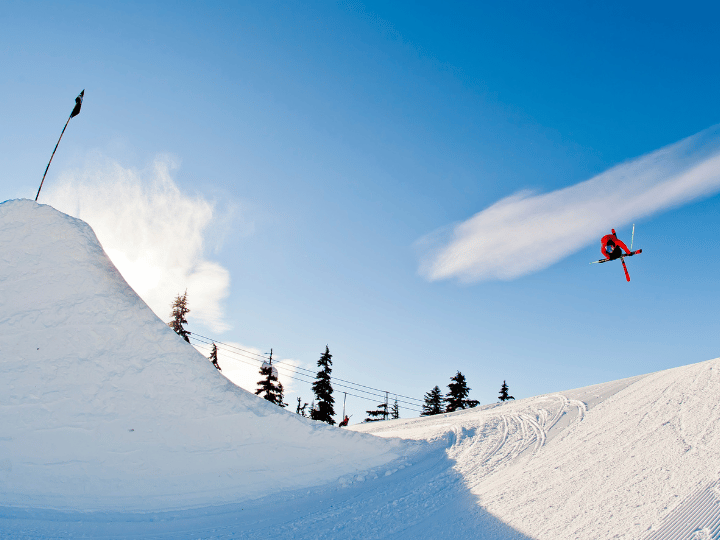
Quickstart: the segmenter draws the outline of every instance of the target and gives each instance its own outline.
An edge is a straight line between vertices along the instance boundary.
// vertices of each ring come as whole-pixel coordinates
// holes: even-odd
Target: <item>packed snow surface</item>
[[[401,420],[356,429],[379,435],[431,440],[452,435],[446,450],[478,504],[510,526],[534,539],[566,539],[641,538],[652,533],[652,539],[696,538],[695,534],[712,526],[712,538],[720,538],[720,492],[716,483],[720,476],[720,359],[577,390],[425,419]],[[682,536],[665,522],[675,519],[668,513],[685,506],[682,522],[688,535]],[[704,501],[692,501],[697,492],[704,492]]]
[[[210,362],[154,315],[118,273],[87,224],[32,201],[16,200],[0,204],[0,505],[92,510],[115,509],[143,511],[225,503],[315,485],[395,460],[402,446],[397,440],[378,441],[375,437],[337,429],[301,417],[262,400],[229,382]]]
[[[0,203],[0,538],[365,538],[582,539],[700,540],[720,537],[720,359],[638,377],[438,416],[363,424],[343,430],[302,419],[232,385],[210,363],[160,321],[130,289],[103,252],[90,227],[49,207],[24,200]]]

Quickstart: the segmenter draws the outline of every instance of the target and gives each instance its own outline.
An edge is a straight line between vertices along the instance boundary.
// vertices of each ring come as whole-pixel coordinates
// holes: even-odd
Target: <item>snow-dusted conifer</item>
[[[431,391],[425,394],[424,399],[424,404],[422,409],[421,416],[429,416],[443,413],[444,409],[443,405],[445,400],[441,393],[440,388],[436,385]]]
[[[189,335],[192,334],[183,327],[188,322],[185,317],[190,311],[188,307],[187,289],[183,295],[178,295],[172,305],[172,311],[171,315],[172,319],[168,324],[174,331],[189,343]]]
[[[258,387],[255,394],[260,396],[269,401],[283,408],[288,404],[283,402],[284,394],[283,384],[278,381],[277,377],[273,372],[273,368],[271,364],[263,364],[260,370],[260,374],[264,376],[264,379],[258,381]]]
[[[217,369],[221,371],[218,361],[217,351],[217,347],[215,343],[213,343],[212,346],[211,353],[209,359]]]
[[[462,373],[458,371],[455,376],[451,378],[452,383],[448,384],[449,391],[445,399],[447,404],[445,412],[452,412],[461,409],[472,408],[478,405],[479,401],[466,399],[469,394],[470,389],[467,385],[465,377]]]
[[[393,406],[392,404],[391,413],[391,418],[394,419],[399,419],[400,417],[399,406],[397,398],[396,397]]]
[[[375,410],[370,410],[366,411],[368,417],[363,421],[368,422],[378,421],[387,419],[389,415],[387,402],[383,402],[376,407],[379,407]]]
[[[316,397],[315,407],[311,411],[311,418],[317,420],[325,422],[331,425],[335,424],[333,417],[334,413],[334,406],[333,389],[331,383],[331,374],[332,356],[329,351],[329,347],[326,344],[326,350],[321,356],[316,365],[321,368],[317,373],[316,378],[312,385],[313,391]]]
[[[509,395],[508,392],[509,388],[505,380],[504,380],[500,390],[499,399],[501,401],[514,400],[515,398],[514,397]]]

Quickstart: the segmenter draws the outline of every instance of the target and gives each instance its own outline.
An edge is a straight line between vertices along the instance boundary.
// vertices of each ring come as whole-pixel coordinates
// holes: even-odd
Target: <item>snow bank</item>
[[[207,360],[157,318],[118,273],[86,223],[29,200],[12,200],[0,204],[0,505],[83,510],[114,509],[147,511],[235,502],[337,480],[341,476],[385,464],[399,456],[404,445],[396,440],[384,440],[319,424],[280,409],[230,383]]]
[[[433,441],[449,436],[446,451],[479,505],[515,530],[537,540],[583,539],[590,540],[610,538],[666,540],[720,538],[720,359],[576,390],[422,419],[398,420],[354,428],[375,435]]]

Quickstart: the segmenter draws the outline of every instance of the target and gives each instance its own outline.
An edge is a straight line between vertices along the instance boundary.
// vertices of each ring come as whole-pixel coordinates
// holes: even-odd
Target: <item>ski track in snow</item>
[[[623,538],[657,540],[720,538],[720,488],[717,483],[707,484],[720,476],[720,362],[716,360],[571,391],[426,418],[384,422],[379,425],[358,426],[354,429],[386,437],[399,436],[420,440],[449,437],[446,451],[478,504],[520,533],[539,540]],[[689,496],[698,484],[699,495]]]
[[[447,414],[408,420],[354,426],[353,429],[385,437],[400,436],[413,438],[414,424],[419,427],[416,434],[419,439],[430,440],[449,435],[447,453],[457,463],[456,468],[472,485],[483,481],[485,477],[500,472],[505,465],[518,463],[519,458],[530,459],[556,435],[559,420],[564,419],[562,430],[582,420],[587,410],[586,404],[576,399],[570,399],[559,393],[515,402],[511,402]]]
[[[420,423],[425,436],[409,446],[408,454],[386,466],[341,477],[336,485],[270,497],[245,503],[239,508],[232,506],[211,508],[185,513],[158,513],[145,516],[101,513],[85,515],[27,510],[23,519],[7,520],[6,538],[67,538],[121,534],[127,538],[319,538],[443,538],[451,528],[454,538],[509,540],[523,540],[531,538],[506,525],[479,505],[467,479],[478,482],[523,458],[530,459],[543,447],[560,419],[570,415],[569,424],[582,420],[585,404],[558,394],[520,402],[422,419],[355,426],[357,431],[372,430],[388,436],[401,425]],[[12,512],[6,508],[0,515],[0,523]],[[436,436],[426,437],[429,426],[436,431]]]

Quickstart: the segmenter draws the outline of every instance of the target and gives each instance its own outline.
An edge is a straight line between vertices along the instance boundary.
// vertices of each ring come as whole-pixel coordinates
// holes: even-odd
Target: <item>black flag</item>
[[[77,116],[80,112],[81,107],[84,94],[84,88],[79,95],[74,99],[76,103],[71,113],[70,118]]]
[[[75,99],[75,105],[61,133],[60,137],[57,142],[47,166],[35,199],[36,203],[38,198],[51,162],[53,158],[58,146],[61,139],[70,120],[71,119],[79,114],[81,107],[84,95],[84,88],[79,95]]]

